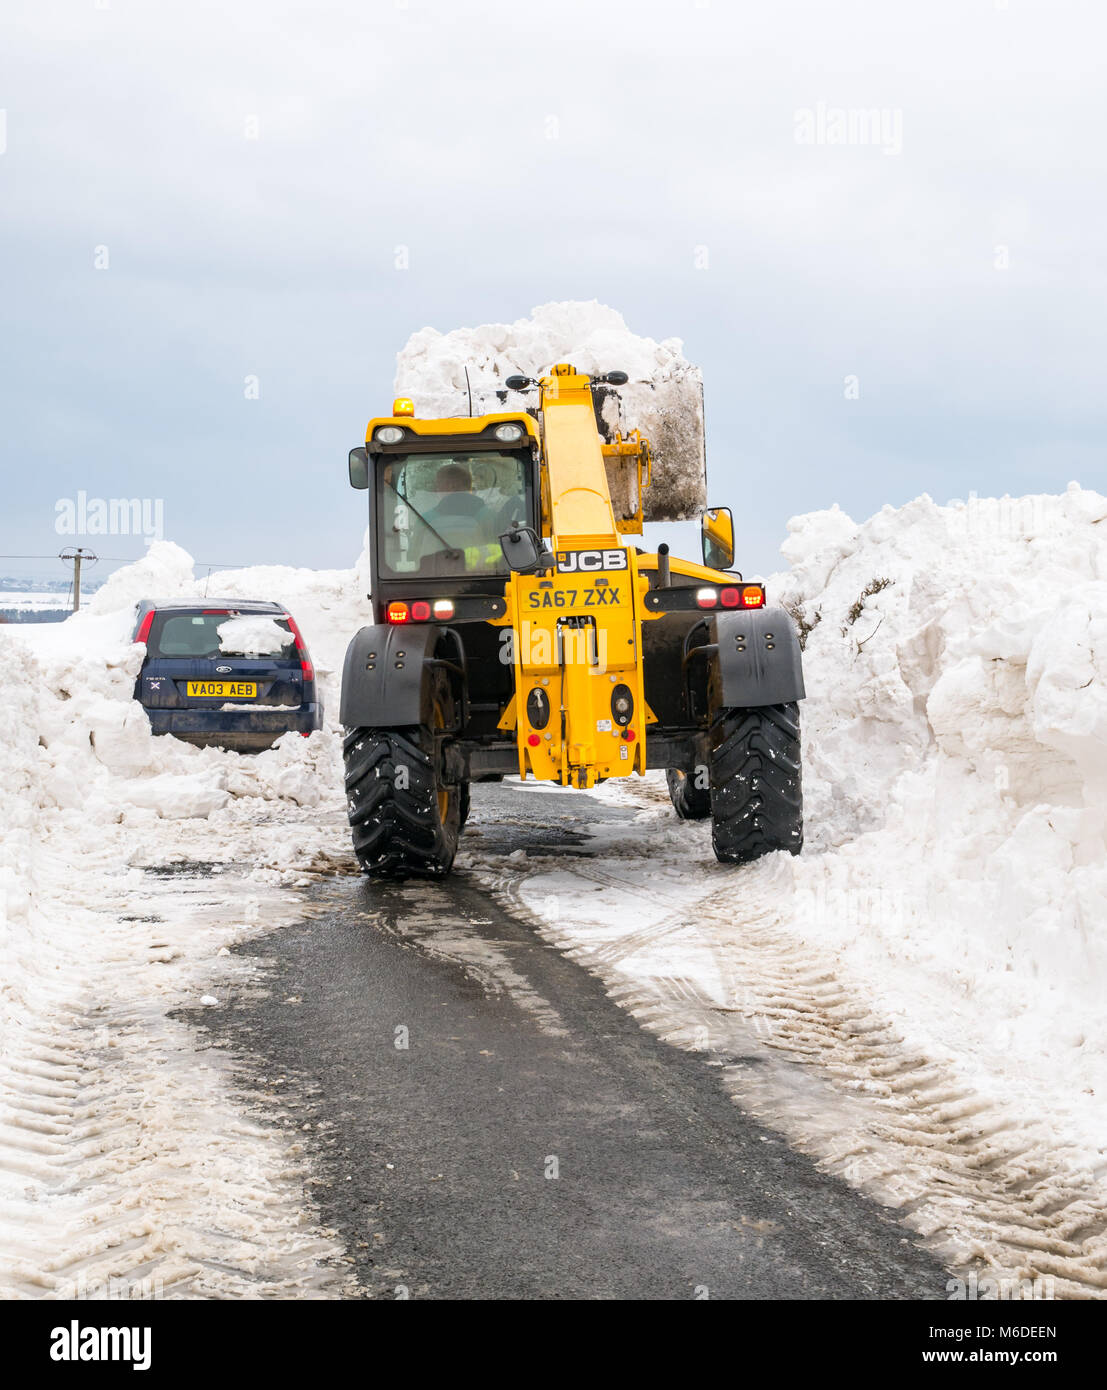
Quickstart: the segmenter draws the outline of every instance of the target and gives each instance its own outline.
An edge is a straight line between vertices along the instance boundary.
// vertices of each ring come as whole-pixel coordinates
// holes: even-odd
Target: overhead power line
[[[252,564],[245,562],[233,563],[224,563],[197,561],[192,562],[197,566],[207,568],[250,568]],[[55,560],[59,558],[56,553],[51,555],[24,555],[0,554],[0,559],[35,560]],[[121,557],[102,557],[98,558],[103,562],[128,564],[141,560],[145,556]]]

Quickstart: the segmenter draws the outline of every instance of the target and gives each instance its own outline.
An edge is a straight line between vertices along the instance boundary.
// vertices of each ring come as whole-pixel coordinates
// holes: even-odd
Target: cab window
[[[390,455],[377,459],[378,556],[380,572],[388,577],[489,575],[508,573],[498,538],[516,522],[527,525],[530,513],[530,461],[527,452],[476,451],[469,453]]]

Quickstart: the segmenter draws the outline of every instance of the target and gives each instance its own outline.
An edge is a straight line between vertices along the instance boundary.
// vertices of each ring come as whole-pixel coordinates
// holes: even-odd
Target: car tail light
[[[758,585],[744,586],[741,591],[742,606],[746,608],[756,608],[764,606],[765,600],[764,589]]]
[[[453,617],[455,613],[455,606],[452,600],[436,600],[433,605],[433,611],[436,619],[448,619]]]
[[[698,606],[705,609],[715,608],[718,600],[717,591],[713,588],[701,588],[696,593],[696,601]]]
[[[420,600],[412,603],[410,613],[412,621],[428,621],[431,616],[431,606],[429,602]]]
[[[135,643],[147,643],[155,615],[155,610],[151,609],[145,615],[134,639]]]
[[[303,639],[297,624],[291,616],[286,614],[285,618],[295,640],[295,648],[301,660],[302,676],[305,683],[314,680],[315,676],[313,664],[310,659]]]
[[[729,587],[721,590],[719,596],[721,605],[725,608],[734,608],[740,606],[741,600],[740,592],[737,588]]]
[[[409,622],[409,617],[408,604],[401,602],[394,602],[389,604],[386,613],[387,621],[392,624],[403,624]]]

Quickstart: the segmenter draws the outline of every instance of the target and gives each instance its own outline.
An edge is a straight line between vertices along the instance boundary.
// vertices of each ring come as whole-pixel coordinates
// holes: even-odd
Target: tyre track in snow
[[[1107,1298],[1107,1166],[1090,1164],[1085,1152],[1058,1141],[1046,1123],[1016,1116],[963,1079],[954,1058],[932,1055],[909,1040],[825,950],[791,932],[781,904],[792,870],[780,857],[739,870],[697,861],[690,875],[687,841],[678,855],[665,851],[664,832],[635,838],[595,825],[594,851],[547,854],[526,872],[478,855],[472,866],[498,899],[604,981],[612,997],[661,1037],[717,1066],[732,1098],[829,1170],[896,1211],[948,1262],[1014,1281],[1042,1279],[1039,1289],[1058,1297]],[[661,804],[656,787],[635,788],[640,808]]]
[[[35,960],[20,993],[5,997],[11,1042],[0,1064],[0,1296],[8,1298],[139,1297],[327,1297],[348,1291],[339,1245],[319,1227],[304,1196],[302,1157],[273,1127],[249,1118],[219,1052],[199,1053],[192,1030],[170,1012],[250,969],[226,956],[225,944],[257,930],[229,916],[232,900],[241,914],[243,885],[226,876],[160,875],[120,867],[118,849],[106,847],[72,865],[54,849],[37,853],[34,872],[52,888],[39,899],[40,919],[25,941]],[[292,902],[250,885],[254,912],[288,912]]]

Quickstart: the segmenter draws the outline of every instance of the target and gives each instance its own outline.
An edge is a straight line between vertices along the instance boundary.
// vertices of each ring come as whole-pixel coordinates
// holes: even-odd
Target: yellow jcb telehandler
[[[803,835],[798,701],[804,697],[799,644],[789,614],[767,604],[764,587],[733,572],[734,528],[728,508],[707,509],[702,516],[703,564],[640,551],[625,538],[643,533],[643,503],[653,468],[650,444],[636,430],[612,431],[596,404],[628,381],[622,371],[588,375],[560,363],[541,379],[507,377],[506,389],[538,401],[518,411],[471,417],[417,419],[411,399],[396,399],[391,416],[370,419],[364,445],[349,452],[350,483],[369,493],[374,624],[357,632],[346,653],[341,700],[348,811],[357,858],[372,877],[441,876],[449,871],[468,811],[470,783],[514,774],[584,790],[605,779],[665,768],[675,812],[686,819],[710,818],[716,858],[740,864],[777,849],[799,853]]]

